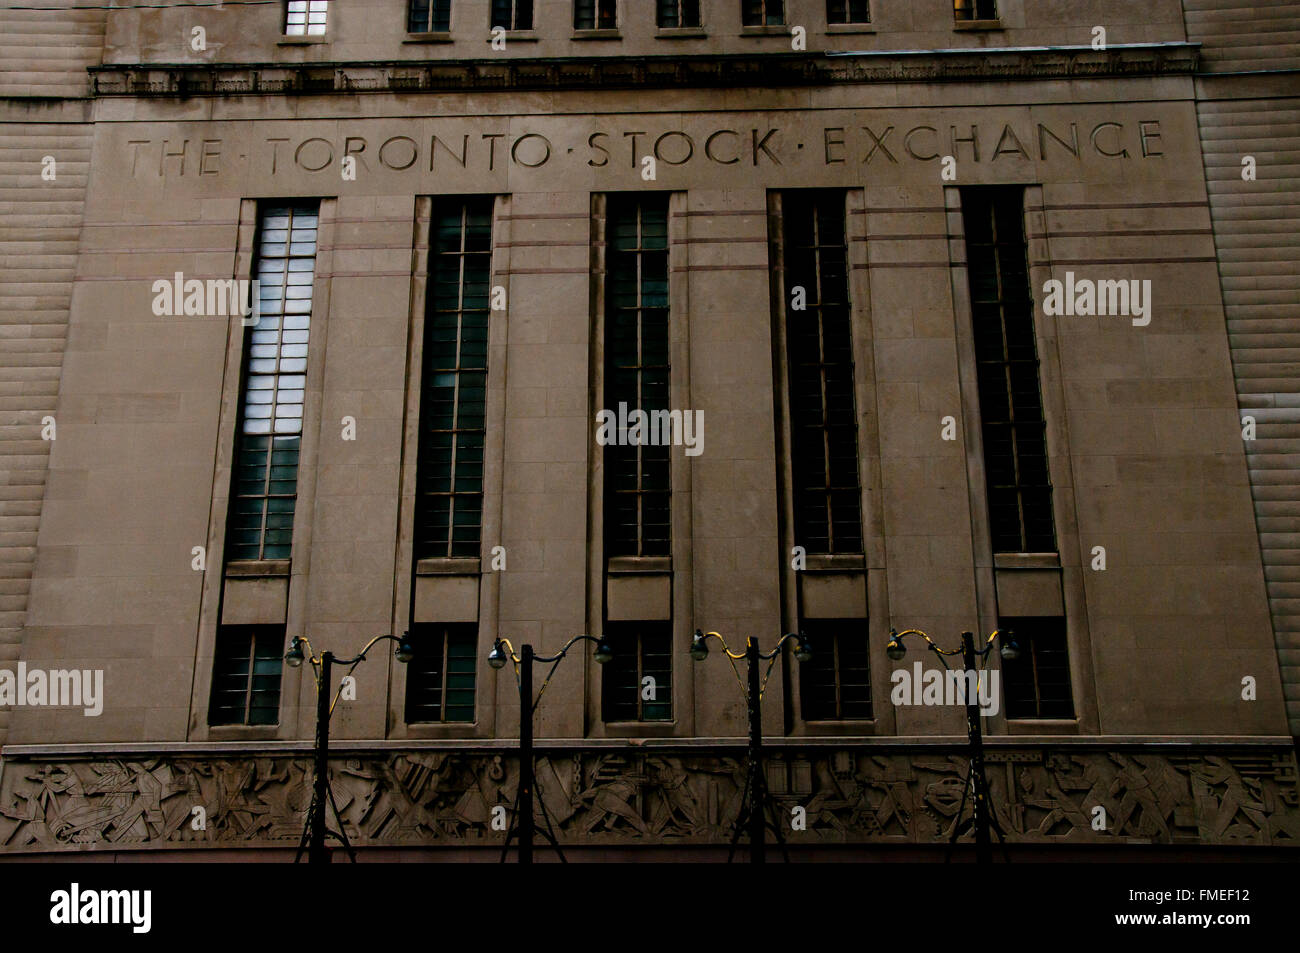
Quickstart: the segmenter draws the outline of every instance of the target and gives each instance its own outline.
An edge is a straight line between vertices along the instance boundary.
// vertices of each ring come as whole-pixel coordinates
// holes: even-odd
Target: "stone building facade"
[[[410,633],[415,657],[402,665],[383,642],[353,672],[331,718],[333,795],[350,841],[369,855],[495,860],[518,787],[519,702],[514,676],[487,663],[497,638],[552,654],[578,633],[599,634],[614,651],[603,667],[581,642],[556,669],[536,710],[538,813],[574,857],[676,857],[725,851],[745,786],[746,697],[726,659],[688,655],[695,629],[770,649],[786,631],[806,634],[813,658],[799,663],[787,644],[764,689],[765,775],[786,838],[801,856],[932,856],[962,814],[966,710],[924,690],[940,663],[913,637],[903,661],[885,655],[890,630],[920,629],[952,649],[963,631],[1012,633],[1019,655],[1005,661],[991,642],[983,723],[994,817],[1015,848],[1108,849],[1116,857],[1221,844],[1260,857],[1300,839],[1300,529],[1298,265],[1300,30],[1286,2],[970,0],[508,0],[337,0],[86,8],[42,0],[0,13],[0,181],[6,269],[0,276],[0,661],[0,828],[0,854],[177,850],[203,857],[286,857],[298,843],[309,801],[316,692],[310,668],[282,664],[294,637],[346,658],[376,635]]]

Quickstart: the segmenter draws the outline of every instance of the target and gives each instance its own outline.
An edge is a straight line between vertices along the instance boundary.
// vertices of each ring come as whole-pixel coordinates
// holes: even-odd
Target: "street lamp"
[[[735,662],[743,658],[747,660],[747,680],[741,686],[747,703],[749,731],[747,780],[731,844],[730,861],[745,825],[749,828],[751,863],[764,863],[766,859],[764,810],[767,806],[766,788],[761,765],[762,750],[761,697],[768,679],[785,643],[789,640],[795,640],[795,658],[803,664],[812,658],[811,646],[804,636],[794,633],[785,634],[770,653],[761,653],[757,639],[749,636],[744,653],[733,652],[719,633],[696,629],[689,652],[694,661],[702,661],[709,655],[707,639],[713,637],[719,641],[739,680]],[[779,820],[773,815],[773,829],[784,850]],[[758,666],[760,660],[770,661],[767,670],[760,681]]]
[[[317,697],[313,795],[295,862],[300,859],[304,846],[308,844],[309,863],[330,863],[330,850],[324,845],[327,832],[325,805],[327,799],[333,804],[340,832],[332,832],[345,846],[355,862],[355,856],[348,841],[328,781],[329,720],[339,695],[330,703],[329,693],[334,662],[350,666],[349,673],[365,658],[369,650],[380,641],[391,640],[398,643],[394,654],[399,662],[408,663],[415,655],[409,632],[400,637],[386,634],[375,637],[352,659],[339,659],[327,650],[317,659],[308,639],[295,635],[284,658],[290,667],[299,668],[305,659],[309,659],[315,673]]]
[[[600,665],[613,659],[613,650],[604,639],[585,634],[572,637],[554,656],[538,656],[530,644],[522,644],[517,656],[508,639],[497,638],[486,660],[492,668],[499,670],[510,660],[514,665],[520,700],[520,777],[516,805],[519,864],[531,864],[533,860],[533,841],[535,830],[534,805],[533,716],[537,706],[560,662],[575,643],[586,640],[597,644],[592,658]],[[552,665],[534,700],[532,667],[535,662]],[[560,856],[564,858],[550,825],[550,818],[543,803],[542,808],[548,829],[545,835]],[[512,835],[516,830],[507,831],[502,856],[504,862]]]
[[[885,650],[890,660],[899,661],[906,656],[905,637],[913,634],[922,637],[948,672],[946,657],[962,654],[964,670],[961,684],[965,686],[969,750],[969,766],[962,797],[950,839],[950,849],[963,829],[962,818],[968,793],[973,799],[973,820],[977,863],[991,863],[990,825],[997,834],[1005,852],[1005,839],[1001,829],[988,807],[988,786],[983,756],[979,701],[976,689],[980,672],[976,664],[987,660],[995,639],[1000,640],[1001,659],[1012,661],[1019,657],[1020,649],[1011,631],[993,630],[980,649],[976,651],[973,633],[962,632],[962,648],[958,650],[942,650],[925,632],[911,628],[900,633],[892,629]],[[971,673],[975,673],[975,684],[971,685]]]

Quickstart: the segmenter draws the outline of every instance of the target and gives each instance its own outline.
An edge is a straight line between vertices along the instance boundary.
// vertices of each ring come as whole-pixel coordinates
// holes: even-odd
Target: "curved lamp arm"
[[[732,651],[720,633],[712,631],[706,633],[697,628],[690,649],[690,656],[696,661],[701,661],[708,656],[707,641],[709,637],[715,638],[722,644],[724,652],[735,675],[743,696],[748,697],[749,689],[736,666],[736,661],[748,658],[748,651],[739,653]],[[760,682],[759,695],[761,697],[773,668],[786,642],[793,639],[796,643],[796,658],[801,662],[809,660],[812,653],[807,639],[798,633],[788,633],[781,638],[773,649],[768,653],[756,652],[757,658],[769,661],[769,665]]]
[[[583,634],[572,637],[561,649],[556,655],[548,657],[538,655],[534,656],[535,661],[543,663],[554,663],[564,658],[569,649],[576,643],[583,640],[591,641],[597,645],[597,654],[601,654],[602,647],[607,648],[605,640],[588,634]]]
[[[796,644],[796,656],[800,661],[804,661],[811,656],[811,650],[806,639],[799,633],[786,633],[778,642],[771,652],[766,654],[760,653],[759,657],[763,659],[774,659],[780,654],[783,647],[789,640],[794,640]]]
[[[722,645],[725,653],[730,659],[737,660],[745,658],[745,652],[736,653],[732,651],[721,634],[715,631],[703,632],[698,628],[695,632],[690,652],[693,658],[698,661],[707,656],[707,639],[711,637],[716,638]]]
[[[289,650],[285,654],[284,659],[292,667],[299,667],[305,659],[312,665],[318,694],[323,690],[327,692],[328,686],[322,684],[322,656],[315,655],[308,638],[296,635],[291,642]],[[370,649],[380,641],[391,640],[399,643],[394,656],[401,662],[408,663],[414,654],[408,631],[400,638],[391,634],[385,634],[374,637],[353,659],[333,659],[339,664],[349,666],[348,675],[365,659]],[[342,685],[328,708],[331,715],[341,696]],[[308,652],[302,651],[305,645]]]
[[[409,632],[401,637],[389,634],[380,635],[373,638],[353,659],[337,659],[338,664],[354,665],[365,659],[369,650],[380,641],[391,640],[398,643],[398,648],[395,652],[395,656],[401,661],[405,662],[410,660],[414,653],[410,643]]]
[[[536,698],[532,703],[532,709],[535,710],[547,688],[559,664],[573,645],[580,641],[592,641],[597,647],[594,656],[597,663],[603,664],[612,658],[613,653],[604,638],[586,634],[582,634],[570,638],[556,655],[550,656],[532,655],[532,661],[552,665],[539,690]],[[517,683],[519,679],[519,669],[522,661],[507,638],[498,638],[488,656],[489,665],[495,669],[503,668],[507,659],[513,663]]]
[[[945,650],[939,647],[926,632],[918,629],[909,629],[899,632],[891,628],[889,641],[885,647],[890,658],[897,661],[904,657],[906,650],[903,640],[908,635],[918,635],[925,640],[929,648],[937,654],[946,670],[947,666],[944,656],[960,656],[963,650]],[[978,659],[985,659],[991,651],[993,642],[1000,637],[1002,638],[1001,655],[1004,660],[1013,660],[1019,656],[1019,647],[1011,630],[995,629],[987,638],[981,648],[974,650]]]

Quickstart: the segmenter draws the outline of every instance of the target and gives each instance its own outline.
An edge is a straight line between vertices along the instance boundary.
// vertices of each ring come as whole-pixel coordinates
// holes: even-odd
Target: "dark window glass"
[[[1066,635],[1066,620],[1062,617],[1020,617],[999,619],[999,629],[1013,634],[1021,652],[1016,660],[1002,660],[1002,675],[1007,719],[1068,719],[1074,717]]]
[[[285,635],[283,626],[224,626],[219,629],[214,660],[209,719],[210,725],[275,725],[279,719],[281,677]]]
[[[477,627],[475,623],[446,625],[424,624],[413,626],[410,633],[415,654],[408,664],[405,710],[405,720],[409,723],[450,722],[473,722],[475,714],[475,694]]]
[[[414,550],[416,558],[479,557],[482,516],[488,328],[489,324],[493,197],[436,200],[431,231],[424,346]]]
[[[784,0],[742,0],[742,22],[744,26],[784,25],[785,19]]]
[[[980,20],[989,20],[998,18],[996,0],[954,0],[954,9],[955,19],[959,21]]]
[[[607,244],[605,407],[616,414],[624,404],[629,415],[638,408],[648,414],[669,409],[669,293],[666,195],[653,195],[609,197],[605,240]],[[628,445],[622,433],[618,443],[605,446],[605,515],[607,556],[670,555],[670,445]]]
[[[847,24],[870,23],[869,0],[827,0],[827,16],[829,24]]]
[[[257,323],[246,332],[243,399],[241,404],[228,523],[226,559],[289,559],[291,550],[302,427],[318,221],[318,205],[265,208],[260,215],[256,265],[259,293]]]
[[[671,621],[641,622],[609,623],[605,637],[615,656],[601,667],[602,703],[602,720],[607,722],[622,721],[671,721],[672,633]]]
[[[408,32],[416,33],[431,32],[450,32],[451,0],[409,0],[408,17]]]
[[[844,194],[836,191],[784,192],[782,206],[787,351],[796,543],[812,554],[863,552],[850,306],[848,292]],[[796,295],[801,288],[804,308],[796,311]]]
[[[699,0],[657,0],[657,25],[661,28],[677,28],[700,27],[700,7]]]
[[[491,15],[492,19],[491,26],[503,28],[509,30],[531,30],[533,26],[533,0],[492,0]]]
[[[873,716],[870,680],[868,627],[866,620],[805,620],[801,633],[807,637],[813,654],[810,660],[799,664],[801,706],[804,720],[870,720]]]
[[[1052,501],[1033,318],[1033,303],[1028,275],[1026,242],[1023,227],[1023,188],[985,187],[962,189],[962,196],[990,520],[994,552],[1051,552],[1056,550]]]
[[[616,25],[616,0],[575,0],[574,9],[574,23],[575,29],[614,29]]]

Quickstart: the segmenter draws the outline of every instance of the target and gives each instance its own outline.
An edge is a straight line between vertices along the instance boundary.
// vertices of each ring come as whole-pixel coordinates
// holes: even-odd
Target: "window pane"
[[[300,372],[305,371],[309,344],[310,290],[314,275],[317,208],[313,206],[266,207],[261,210],[256,266],[263,312],[257,326],[248,333],[247,360],[232,492],[227,559],[288,558],[298,461],[296,436],[276,436],[275,455],[268,462],[268,434],[297,435],[302,429],[305,376]],[[287,275],[301,283],[288,290],[309,295],[300,300],[301,312],[282,330],[279,319],[270,312],[279,310],[280,280]],[[282,515],[265,521],[260,516],[266,512]],[[285,244],[285,237],[292,236],[294,242]]]
[[[1019,648],[1017,659],[1002,661],[1003,689],[1005,693],[1006,715],[1010,719],[1033,718],[1055,718],[1068,719],[1074,717],[1065,619],[1061,617],[1020,617],[999,619],[999,629],[1011,634]]]
[[[443,625],[424,624],[412,626],[411,635],[415,655],[407,665],[407,685],[405,718],[408,723],[447,722],[470,722],[474,721],[475,685],[477,661],[477,625],[470,623]]]
[[[962,190],[977,377],[990,520],[994,552],[1050,552],[1056,550],[1044,419],[1023,225],[1023,189],[1015,187],[977,187]]]
[[[812,656],[810,660],[799,664],[801,707],[804,720],[870,720],[873,716],[870,677],[868,626],[866,620],[845,619],[841,620],[804,620],[800,632],[808,638]]]
[[[670,446],[674,425],[669,423],[667,436],[662,421],[669,420],[670,386],[667,233],[667,196],[655,195],[609,197],[606,224],[608,247],[606,289],[604,407],[619,415],[625,406],[629,433],[619,435],[619,443],[605,446],[606,556],[670,554]],[[646,414],[641,437],[637,437],[635,413]],[[649,426],[658,420],[652,436]]]
[[[848,288],[844,196],[840,191],[789,192],[782,193],[782,243],[786,289],[786,342],[796,543],[810,553],[862,553],[861,506],[851,321]],[[804,308],[795,310],[795,289],[803,289]]]
[[[672,624],[666,621],[608,623],[606,630],[606,640],[614,652],[613,658],[601,666],[602,720],[607,721],[667,721],[672,719]]]
[[[431,227],[427,315],[425,323],[415,537],[415,558],[480,556],[483,449],[485,440],[487,347],[490,310],[491,230],[493,199],[489,197],[438,200]]]
[[[284,635],[284,626],[227,626],[219,629],[213,663],[213,677],[209,713],[209,725],[235,724],[269,725],[278,723]]]

